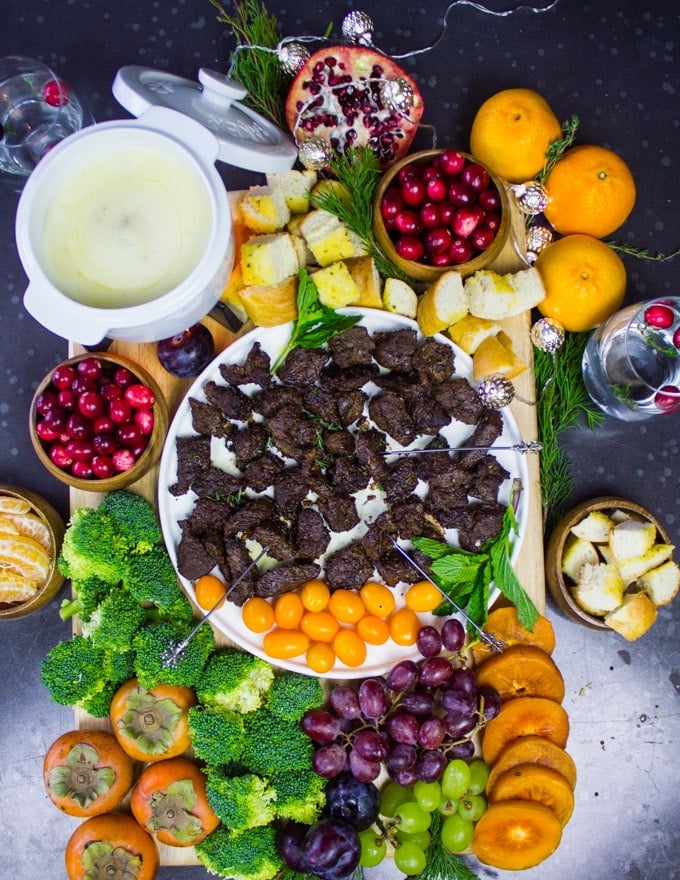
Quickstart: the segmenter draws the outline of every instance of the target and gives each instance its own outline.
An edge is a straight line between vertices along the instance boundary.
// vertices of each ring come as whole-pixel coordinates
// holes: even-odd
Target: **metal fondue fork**
[[[169,644],[162,654],[162,662],[165,667],[172,667],[176,666],[179,659],[189,643],[199,629],[228,598],[230,594],[242,581],[257,564],[262,557],[267,553],[269,548],[265,546],[261,550],[257,556],[232,583],[225,593],[203,616],[197,623],[191,631],[181,642],[174,644]]]
[[[527,442],[526,441],[512,445],[470,446],[435,448],[407,449],[385,451],[383,454],[386,457],[390,455],[418,455],[422,454],[447,453],[482,451],[514,451],[522,454],[537,453],[541,451],[543,445],[537,440]]]
[[[485,631],[459,606],[454,602],[450,598],[434,580],[425,571],[397,542],[392,536],[388,535],[391,542],[397,551],[430,583],[439,591],[443,598],[450,602],[456,611],[477,631],[479,638],[490,646],[495,651],[500,653],[504,650],[505,644],[502,640],[493,634]]]

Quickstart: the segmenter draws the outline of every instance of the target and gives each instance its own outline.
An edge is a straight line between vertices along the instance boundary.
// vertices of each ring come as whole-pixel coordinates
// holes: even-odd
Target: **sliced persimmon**
[[[572,757],[564,749],[545,737],[533,735],[526,735],[511,741],[503,748],[490,770],[487,786],[487,793],[491,791],[499,775],[517,765],[530,762],[549,767],[561,773],[567,780],[573,790],[576,784],[577,774],[576,765]]]
[[[550,655],[541,648],[532,645],[516,644],[499,653],[495,653],[483,662],[476,671],[477,684],[495,687],[503,701],[523,696],[535,696],[548,698],[561,703],[565,694],[565,685],[561,672]]]
[[[485,864],[504,870],[524,870],[539,864],[556,850],[561,840],[562,826],[552,810],[540,803],[529,800],[516,799],[492,803],[475,826],[471,847],[476,857]]]
[[[568,780],[557,771],[549,767],[533,763],[524,763],[508,769],[498,776],[488,798],[491,803],[508,800],[521,799],[536,801],[550,808],[563,826],[570,820],[574,807],[574,794]]]
[[[497,716],[489,721],[484,728],[482,743],[482,757],[488,765],[494,764],[502,749],[510,742],[520,736],[535,735],[545,737],[561,747],[565,747],[569,733],[569,718],[563,707],[556,701],[540,697],[518,697],[503,704]]]
[[[549,654],[553,652],[555,645],[555,634],[552,624],[546,617],[539,615],[532,631],[527,630],[519,620],[516,606],[501,606],[491,611],[483,630],[497,636],[509,647],[516,644],[530,644],[541,648]],[[493,650],[487,643],[479,641],[471,646],[473,661],[478,665],[493,654]]]

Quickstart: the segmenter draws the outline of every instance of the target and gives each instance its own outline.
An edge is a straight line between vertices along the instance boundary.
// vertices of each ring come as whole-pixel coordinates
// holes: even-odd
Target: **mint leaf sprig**
[[[329,339],[359,322],[361,315],[340,315],[333,309],[322,304],[319,299],[317,287],[304,268],[299,270],[299,283],[297,297],[298,315],[294,322],[290,338],[269,372],[274,376],[292,350],[297,347],[313,349],[322,347]]]
[[[483,628],[487,621],[489,588],[493,581],[504,596],[516,607],[519,620],[527,630],[532,631],[538,617],[538,611],[514,572],[510,560],[512,545],[511,534],[519,531],[512,505],[508,505],[505,511],[500,535],[486,543],[476,554],[429,538],[417,537],[412,540],[413,545],[432,560],[430,567],[431,573],[440,589],[448,596],[451,602],[444,601],[433,613],[440,616],[450,614],[454,610],[451,601],[463,609],[473,622],[467,629],[476,634],[475,625]]]

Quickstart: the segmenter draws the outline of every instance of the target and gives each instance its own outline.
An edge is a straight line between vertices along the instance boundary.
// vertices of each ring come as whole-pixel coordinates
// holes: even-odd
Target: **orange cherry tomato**
[[[306,654],[306,661],[309,668],[313,671],[319,674],[323,674],[329,671],[333,668],[336,659],[334,650],[329,644],[321,642],[311,644]]]
[[[280,627],[286,629],[297,629],[301,622],[304,612],[304,608],[299,595],[294,592],[286,592],[277,597],[274,604],[274,619],[276,624]]]
[[[118,807],[128,793],[133,781],[133,761],[120,745],[113,734],[107,731],[82,729],[64,733],[53,742],[46,753],[43,764],[43,779],[47,796],[60,810],[69,815],[82,818],[106,813]]]
[[[289,659],[306,653],[310,644],[310,638],[300,630],[276,628],[265,634],[263,641],[263,649],[267,656],[277,659]]]
[[[354,624],[364,615],[366,610],[363,601],[358,593],[347,589],[338,589],[331,594],[328,605],[328,609],[341,623],[350,624]]]
[[[387,618],[395,608],[395,599],[392,590],[388,587],[380,583],[368,581],[360,590],[359,593],[368,613],[380,618]]]
[[[300,590],[300,597],[303,605],[306,610],[314,612],[325,610],[328,604],[330,596],[330,591],[325,582],[319,579],[312,579],[303,584]]]
[[[275,621],[273,606],[266,599],[259,597],[252,597],[246,601],[242,607],[242,617],[244,624],[251,632],[260,633],[265,632],[273,626]]]
[[[355,630],[351,629],[340,629],[333,642],[333,649],[338,659],[347,666],[352,667],[359,667],[365,662],[367,654],[366,644]]]
[[[205,775],[193,761],[181,756],[148,765],[142,772],[131,793],[130,808],[135,818],[146,831],[156,834],[158,842],[172,846],[183,847],[193,846],[201,841],[218,826],[220,821],[208,802]],[[177,783],[183,783],[182,789],[172,792],[172,786],[177,787]],[[186,828],[190,822],[190,831]]]
[[[313,641],[329,643],[332,642],[340,627],[336,618],[328,611],[323,611],[313,612],[307,611],[303,616],[300,625],[301,630],[309,636]]]
[[[136,679],[131,679],[120,687],[113,698],[110,709],[110,720],[113,733],[123,749],[134,759],[144,762],[151,762],[177,756],[186,751],[191,745],[187,716],[188,710],[198,702],[192,688],[176,685],[160,684],[150,689],[140,686]]]
[[[403,607],[393,612],[389,619],[389,627],[392,640],[397,644],[401,646],[409,646],[415,644],[420,624],[418,616],[414,611],[407,607]]]
[[[208,611],[216,605],[226,594],[226,586],[219,578],[211,574],[207,574],[199,578],[194,585],[194,590],[197,604],[204,610]],[[222,607],[222,603],[217,607]]]
[[[367,614],[357,622],[356,627],[358,633],[365,643],[373,645],[380,645],[385,643],[390,637],[390,631],[388,623],[383,619],[372,614]]]
[[[442,601],[442,597],[441,593],[433,584],[426,580],[422,580],[415,583],[408,589],[405,595],[405,602],[408,608],[416,612],[428,612],[432,611],[440,605]]]
[[[92,869],[84,859],[86,850],[93,844],[98,843],[117,853],[116,866],[120,876],[129,876],[139,880],[154,880],[159,866],[159,852],[154,840],[138,823],[130,814],[120,811],[116,811],[89,818],[79,825],[68,840],[65,851],[65,866],[69,880],[86,880],[92,876]]]

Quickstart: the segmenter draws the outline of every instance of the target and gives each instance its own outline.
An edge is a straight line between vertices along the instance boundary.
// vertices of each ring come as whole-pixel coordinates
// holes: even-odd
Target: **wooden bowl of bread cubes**
[[[659,607],[669,604],[680,590],[680,568],[673,558],[674,547],[664,527],[652,513],[636,503],[614,497],[606,496],[583,502],[572,509],[559,521],[551,535],[546,548],[546,576],[549,592],[560,609],[570,618],[593,629],[615,631],[629,641],[634,641],[648,631],[656,619]]]

